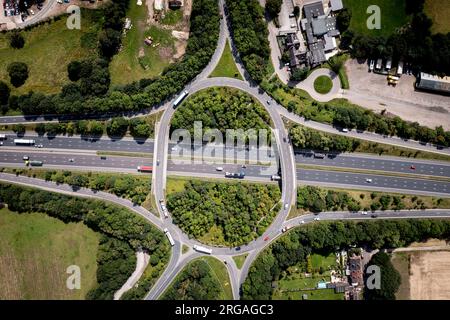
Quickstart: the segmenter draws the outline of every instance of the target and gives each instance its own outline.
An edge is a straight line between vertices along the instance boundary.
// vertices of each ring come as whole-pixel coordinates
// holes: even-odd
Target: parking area
[[[2,8],[0,16],[0,29],[11,29],[15,28],[28,21],[33,17],[38,16],[40,12],[44,7],[47,4],[45,0],[39,0],[31,2],[30,0],[11,0],[0,0],[2,4]]]
[[[293,31],[297,30],[297,25],[296,20],[293,14],[294,8],[293,0],[283,0],[280,12],[278,16],[278,21],[280,26],[279,30],[282,31]]]
[[[428,126],[433,128],[442,125],[446,130],[450,130],[450,97],[416,90],[414,85],[416,81],[415,75],[402,74],[395,86],[388,84],[387,74],[380,74],[369,71],[369,65],[368,61],[360,62],[356,60],[349,60],[346,65],[348,75],[351,89],[344,92],[343,97],[348,99],[354,103],[373,110],[379,112],[386,109],[386,112],[412,122],[417,121],[419,124]]]

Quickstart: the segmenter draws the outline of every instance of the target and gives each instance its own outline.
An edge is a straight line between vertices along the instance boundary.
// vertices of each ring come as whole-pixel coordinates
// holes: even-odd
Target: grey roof
[[[326,51],[330,51],[336,48],[335,47],[333,40],[334,38],[326,34],[325,36],[324,34],[324,50]]]
[[[322,1],[318,1],[310,4],[308,4],[303,7],[305,16],[307,19],[311,19],[311,18],[320,16],[324,15],[324,10],[323,6]]]
[[[290,67],[296,67],[299,63],[296,54],[295,46],[294,48],[293,46],[289,48],[290,60]]]
[[[420,73],[420,80],[417,84],[417,87],[428,90],[432,90],[445,92],[450,93],[450,77],[445,77],[443,78],[424,73]]]
[[[344,6],[343,5],[342,0],[330,0],[330,4],[332,12],[333,11],[337,11],[343,9]]]
[[[312,20],[312,26],[313,34],[316,36],[320,36],[326,34],[328,30],[327,25],[327,20],[324,18],[318,18],[320,19],[316,19]]]

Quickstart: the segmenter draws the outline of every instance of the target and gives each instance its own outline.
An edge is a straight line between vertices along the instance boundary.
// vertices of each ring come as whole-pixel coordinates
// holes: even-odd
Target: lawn
[[[39,26],[27,31],[22,31],[25,41],[25,46],[21,49],[12,49],[9,44],[8,35],[4,33],[0,34],[0,79],[8,83],[10,79],[7,70],[8,64],[15,61],[21,61],[28,65],[29,73],[29,77],[23,86],[15,88],[11,85],[12,90],[11,94],[24,94],[30,91],[46,93],[56,93],[60,91],[62,86],[69,82],[67,75],[67,66],[71,61],[83,59],[96,55],[97,43],[97,34],[100,27],[100,23],[101,19],[99,11],[89,10],[82,10],[81,30],[68,30],[66,26],[66,19],[62,19],[52,23]]]
[[[59,220],[40,213],[26,213],[20,214],[11,212],[5,208],[0,210],[0,299],[83,299],[88,291],[96,285],[96,273],[97,269],[96,260],[100,235],[96,233],[81,223],[70,223],[66,224]],[[67,275],[66,268],[72,265],[78,265],[81,270],[81,290],[69,290],[66,286]]]
[[[249,254],[242,254],[244,255],[234,256],[233,255],[233,260],[234,260],[238,269],[241,269],[248,255]]]
[[[326,94],[330,92],[333,86],[332,80],[327,76],[319,76],[314,82],[314,87],[315,91],[321,94]]]
[[[317,254],[312,254],[311,257],[311,262],[313,270],[319,270],[321,266],[324,270],[329,271],[330,267],[334,267],[336,264],[336,257],[334,253],[332,253],[327,256],[325,256]]]
[[[359,33],[372,36],[388,36],[395,32],[396,29],[405,25],[408,21],[408,17],[405,12],[405,0],[343,0],[344,7],[352,10],[352,17],[350,25],[350,29]],[[381,11],[381,29],[377,29],[371,30],[367,28],[367,19],[373,14],[367,14],[367,8],[372,5],[376,5],[380,7]]]
[[[209,77],[227,77],[234,78],[242,80],[242,77],[238,70],[233,58],[232,54],[228,40],[223,53],[219,62],[216,67],[210,75]]]
[[[166,12],[164,17],[161,21],[162,24],[169,25],[176,25],[183,20],[183,11],[180,9],[177,10],[168,10],[168,12]]]
[[[444,4],[442,0],[426,0],[424,10],[428,17],[429,17],[433,20],[432,33],[446,33],[450,32],[450,4]]]
[[[131,18],[132,26],[128,31],[122,42],[123,46],[121,50],[113,59],[110,65],[111,81],[113,85],[130,83],[145,78],[150,78],[159,75],[170,62],[174,51],[174,43],[175,39],[171,36],[171,31],[162,29],[155,26],[148,27],[146,22],[148,13],[146,5],[138,6],[135,1],[132,1],[126,17]],[[148,46],[144,43],[144,39],[148,36],[152,36],[153,44],[160,43],[159,47]]]

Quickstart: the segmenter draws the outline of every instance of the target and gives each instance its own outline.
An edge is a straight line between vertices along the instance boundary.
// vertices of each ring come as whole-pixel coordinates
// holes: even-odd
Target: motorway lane
[[[317,159],[313,157],[311,153],[296,153],[296,163],[306,165],[317,165],[329,167],[334,167],[365,170],[373,170],[397,173],[404,173],[414,175],[424,175],[444,177],[450,178],[450,163],[406,158],[382,157],[374,155],[348,154],[333,155],[333,158],[327,157],[323,159]],[[415,169],[411,169],[412,165]]]
[[[421,179],[396,177],[380,175],[342,172],[320,170],[298,169],[298,173],[299,181],[305,183],[322,183],[334,185],[348,185],[350,188],[356,186],[361,189],[370,188],[376,188],[400,191],[407,191],[442,194],[444,196],[450,196],[450,182]],[[372,179],[370,183],[365,179]]]
[[[31,139],[36,141],[36,144],[42,144],[43,148],[54,149],[76,150],[103,151],[129,152],[148,153],[153,153],[153,140],[147,139],[148,140],[132,139],[128,138],[124,139],[111,139],[108,137],[103,137],[98,139],[94,139],[77,137],[70,137],[60,136],[52,138],[45,136],[26,135],[20,139]],[[7,139],[3,141],[3,147],[14,147],[28,149],[33,147],[27,146],[14,145],[14,139],[17,139],[17,136],[7,135]]]

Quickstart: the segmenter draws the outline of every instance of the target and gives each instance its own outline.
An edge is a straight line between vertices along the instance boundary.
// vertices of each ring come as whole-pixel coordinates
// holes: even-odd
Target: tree
[[[341,55],[343,56],[333,56],[328,62],[333,72],[334,72],[337,74],[339,74],[341,70],[344,66],[345,62],[345,56]]]
[[[351,11],[347,9],[344,9],[340,11],[337,16],[337,26],[340,32],[343,33],[349,28],[352,15]]]
[[[368,265],[377,265],[380,269],[380,277],[381,275],[380,284],[381,284],[380,289],[370,289],[366,288],[364,291],[365,298],[368,300],[395,300],[395,294],[398,290],[401,283],[401,277],[398,271],[393,266],[389,255],[383,252],[379,252],[373,255]]]
[[[14,132],[18,135],[23,135],[25,133],[26,129],[24,125],[22,124],[14,124],[12,128],[13,132]]]
[[[143,120],[138,118],[135,118],[130,121],[130,132],[133,137],[146,138],[150,137],[152,131],[149,125]]]
[[[22,62],[13,62],[8,65],[7,70],[9,74],[11,83],[13,86],[18,87],[22,86],[24,84],[28,77],[28,68],[26,64]]]
[[[270,17],[274,18],[277,17],[281,9],[282,4],[282,0],[267,0],[266,3],[265,8]]]
[[[25,41],[21,33],[17,31],[15,31],[11,33],[9,37],[11,47],[16,49],[20,49],[24,47]]]
[[[81,75],[82,67],[82,63],[78,61],[73,61],[69,63],[68,68],[68,76],[71,81],[77,81],[80,79]]]
[[[301,81],[305,80],[308,75],[309,69],[310,68],[304,67],[306,68],[296,68],[291,74],[291,75],[290,79],[293,81]]]
[[[127,122],[129,121],[124,118],[120,117],[119,118],[115,118],[108,122],[106,130],[108,135],[114,137],[122,137],[126,134],[128,127],[129,123]]]
[[[10,94],[10,89],[8,85],[5,82],[1,81],[0,82],[0,105],[6,105],[8,102]]]
[[[117,53],[121,43],[121,32],[111,29],[107,29],[103,31],[102,31],[99,37],[99,48],[102,55],[106,58],[110,58]]]

